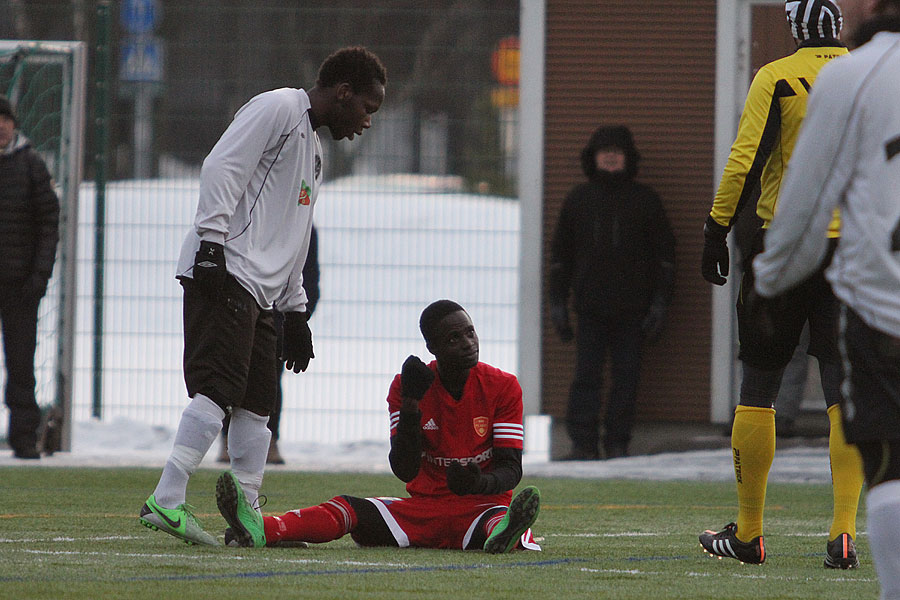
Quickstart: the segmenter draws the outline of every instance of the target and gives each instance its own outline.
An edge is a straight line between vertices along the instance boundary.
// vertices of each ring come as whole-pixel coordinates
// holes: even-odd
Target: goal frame
[[[78,199],[84,164],[84,139],[86,104],[87,62],[86,42],[22,40],[0,40],[0,53],[11,53],[21,50],[28,55],[38,55],[35,60],[58,61],[63,70],[62,87],[62,108],[68,105],[68,110],[63,110],[60,131],[60,159],[52,175],[60,184],[60,240],[57,252],[57,262],[61,266],[57,274],[61,279],[58,291],[60,298],[57,320],[57,335],[53,402],[63,413],[61,450],[71,451],[72,434],[74,354],[76,306],[76,285],[78,212]]]

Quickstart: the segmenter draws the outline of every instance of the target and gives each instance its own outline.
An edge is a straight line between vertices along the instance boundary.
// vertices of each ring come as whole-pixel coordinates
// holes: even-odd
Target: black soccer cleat
[[[827,542],[827,550],[824,565],[826,568],[837,569],[854,569],[860,566],[853,538],[847,533],[842,533],[833,540]]]
[[[732,522],[725,526],[722,531],[717,532],[709,530],[699,535],[699,540],[704,550],[709,554],[718,558],[734,558],[742,563],[753,564],[763,564],[766,557],[763,536],[758,536],[748,542],[742,542],[736,537],[737,525]]]

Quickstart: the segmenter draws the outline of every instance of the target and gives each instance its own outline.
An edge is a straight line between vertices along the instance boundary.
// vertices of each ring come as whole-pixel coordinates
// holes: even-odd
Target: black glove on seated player
[[[195,259],[193,267],[193,280],[201,289],[204,294],[211,298],[217,298],[223,290],[227,274],[224,251],[224,245],[209,241],[201,241],[199,248],[195,255]]]
[[[483,480],[480,467],[475,462],[469,462],[463,467],[459,461],[452,461],[446,472],[448,488],[455,494],[460,495],[475,494],[482,493],[483,484]]]
[[[411,398],[420,401],[435,380],[435,373],[420,359],[416,356],[410,355],[405,361],[402,367],[401,374],[401,390],[403,398]]]
[[[284,316],[284,340],[280,358],[285,361],[285,368],[296,373],[306,370],[310,361],[314,356],[311,330],[308,325],[308,312],[286,312]]]
[[[704,226],[704,243],[701,264],[701,274],[707,281],[716,285],[724,285],[729,271],[729,253],[726,240],[730,228],[720,225],[709,215]]]

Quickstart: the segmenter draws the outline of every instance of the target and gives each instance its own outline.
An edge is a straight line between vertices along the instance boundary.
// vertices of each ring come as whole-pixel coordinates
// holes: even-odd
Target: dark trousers
[[[279,429],[283,395],[282,390],[281,378],[284,371],[285,361],[278,359],[276,366],[278,370],[278,379],[276,391],[275,403],[270,413],[267,427],[272,433],[272,439],[277,441],[279,438]],[[231,412],[225,414],[226,415],[223,421],[223,433],[227,436],[230,424]]]
[[[601,319],[579,314],[576,333],[576,362],[574,379],[570,389],[568,408],[566,420],[569,435],[576,450],[595,454],[599,443],[599,418],[602,401],[603,373],[608,354],[610,361],[612,379],[604,423],[605,427],[604,447],[608,450],[624,450],[630,440],[636,412],[635,404],[641,364],[643,337],[639,320],[623,319]]]
[[[3,346],[7,376],[5,392],[5,401],[10,413],[9,418],[8,441],[13,450],[26,450],[35,448],[41,419],[41,412],[35,397],[35,385],[34,360],[36,347],[37,324],[39,300],[0,291],[0,321],[2,325]]]

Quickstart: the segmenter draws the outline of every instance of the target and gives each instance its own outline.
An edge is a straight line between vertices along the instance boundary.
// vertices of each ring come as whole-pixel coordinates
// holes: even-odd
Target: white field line
[[[661,533],[649,532],[622,532],[618,533],[583,533],[565,534],[551,533],[543,534],[547,537],[558,537],[581,538],[619,537],[641,537],[658,536],[662,535]]]
[[[47,538],[20,538],[14,539],[4,538],[0,538],[0,543],[47,543],[70,542],[93,541],[124,541],[140,539],[144,536],[101,536],[77,538],[62,536]]]
[[[605,538],[628,537],[648,537],[671,536],[671,533],[651,532],[610,532],[608,533],[574,533],[570,534],[560,533],[545,533],[544,537],[583,538]],[[784,533],[766,534],[767,536],[778,537],[805,537],[814,538],[828,536],[827,530],[819,533]],[[867,536],[867,531],[858,531],[857,537]]]
[[[294,564],[321,564],[351,566],[404,568],[418,566],[407,563],[348,561],[338,561],[318,559],[296,559],[274,558],[256,554],[252,556],[211,554],[193,555],[192,560],[208,558],[218,561],[226,560],[237,561],[245,561]],[[84,551],[40,550],[23,548],[12,551],[28,554],[62,556],[89,556],[133,558],[176,559],[181,560],[185,558],[184,554],[146,553],[137,552],[133,553]]]
[[[714,573],[684,572],[683,577],[714,577],[727,576],[740,579],[754,579],[780,581],[806,581],[810,578],[803,576],[787,576],[755,575],[735,573],[726,574]],[[639,569],[599,569],[582,567],[579,570],[586,573],[613,574],[620,574],[644,576],[663,576],[668,577],[677,576],[677,573],[652,571],[643,571]],[[832,577],[825,580],[837,583],[877,582],[876,578],[836,578]]]

